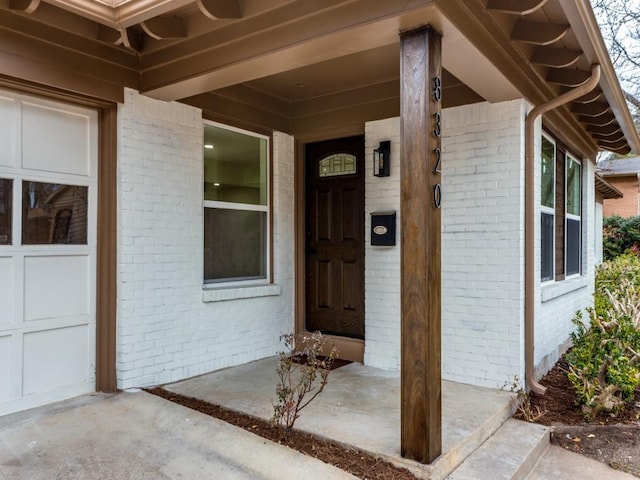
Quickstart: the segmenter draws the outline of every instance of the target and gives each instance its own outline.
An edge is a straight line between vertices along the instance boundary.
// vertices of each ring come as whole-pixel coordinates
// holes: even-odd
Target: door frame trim
[[[301,335],[307,332],[305,328],[306,302],[306,257],[305,250],[306,180],[306,169],[305,148],[306,144],[352,136],[365,135],[364,126],[356,128],[352,127],[326,133],[295,138],[294,184],[295,224],[295,249],[294,260],[295,268],[294,311],[294,330],[296,335]],[[365,330],[365,340],[329,335],[324,336],[330,341],[334,343],[341,359],[364,363],[364,354],[366,338],[366,327]],[[366,325],[366,304],[365,306],[365,327]]]

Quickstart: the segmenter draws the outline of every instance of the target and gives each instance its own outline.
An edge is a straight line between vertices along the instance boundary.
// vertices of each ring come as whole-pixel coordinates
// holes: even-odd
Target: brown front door
[[[364,137],[359,136],[308,144],[305,151],[306,169],[306,331],[318,330],[326,334],[364,339]]]

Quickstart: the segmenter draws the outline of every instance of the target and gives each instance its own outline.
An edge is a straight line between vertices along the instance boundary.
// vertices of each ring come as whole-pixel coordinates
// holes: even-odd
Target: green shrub
[[[595,284],[595,295],[594,302],[596,311],[602,313],[610,309],[612,305],[606,292],[617,292],[620,288],[622,282],[626,280],[632,284],[634,288],[640,289],[640,256],[628,253],[621,255],[614,260],[610,261],[606,261],[599,265],[596,271]]]
[[[627,252],[631,252],[636,254],[640,253],[640,216],[625,218],[618,216],[611,216],[605,218],[603,222],[603,254],[605,260],[610,260]]]
[[[602,411],[615,412],[621,409],[625,403],[633,399],[634,391],[640,387],[640,259],[633,255],[623,255],[614,260],[601,264],[596,273],[596,287],[594,309],[588,309],[589,321],[586,326],[579,311],[573,321],[577,330],[572,334],[573,348],[566,356],[569,366],[568,378],[575,387],[585,415],[592,418]]]

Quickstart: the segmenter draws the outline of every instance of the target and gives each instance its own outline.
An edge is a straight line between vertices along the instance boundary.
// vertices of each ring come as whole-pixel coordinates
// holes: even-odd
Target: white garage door
[[[95,111],[0,90],[0,415],[95,391],[95,302],[97,171],[98,133]]]

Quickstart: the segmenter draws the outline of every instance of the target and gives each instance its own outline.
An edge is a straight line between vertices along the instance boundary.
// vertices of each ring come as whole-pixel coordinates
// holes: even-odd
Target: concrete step
[[[446,480],[525,480],[549,444],[549,428],[540,425],[509,419],[485,442],[472,454],[449,476]]]

